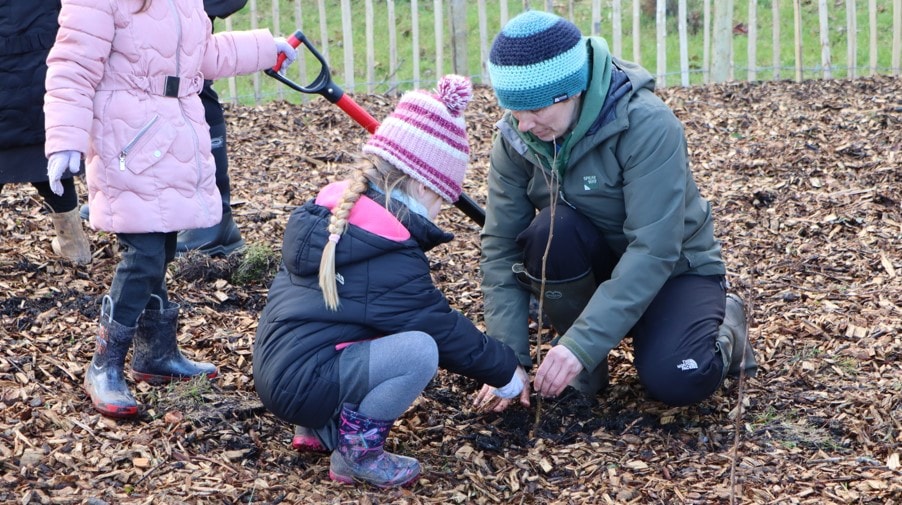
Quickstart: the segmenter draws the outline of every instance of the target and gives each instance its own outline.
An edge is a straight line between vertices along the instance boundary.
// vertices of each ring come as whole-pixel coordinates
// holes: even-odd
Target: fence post
[[[712,80],[715,82],[723,82],[729,79],[732,56],[732,28],[733,0],[721,0],[714,2],[714,18],[713,57],[711,73]]]
[[[373,0],[365,0],[365,28],[366,50],[366,88],[368,93],[374,93],[375,73],[375,51],[374,28],[374,13]]]
[[[633,61],[638,64],[641,64],[641,60],[640,27],[641,23],[640,0],[633,0],[632,20],[633,56]]]
[[[350,0],[341,0],[341,10],[342,34],[343,38],[342,43],[344,51],[344,88],[352,93],[355,87],[354,64],[353,31],[352,14]]]
[[[794,29],[795,51],[795,79],[797,82],[801,82],[803,76],[802,71],[802,48],[801,25],[801,9],[800,0],[793,0],[794,14]]]
[[[622,9],[621,0],[612,0],[612,33],[613,53],[615,57],[622,58],[623,56]]]
[[[847,42],[847,77],[854,78],[857,76],[857,38],[858,34],[857,21],[857,10],[855,0],[846,0]]]
[[[757,0],[749,0],[748,11],[747,42],[747,51],[748,67],[747,80],[751,82],[757,80],[757,29],[758,25],[757,18]]]
[[[902,0],[895,0],[893,4],[893,41],[891,61],[892,73],[895,76],[902,74],[902,46]]]
[[[467,41],[468,36],[467,17],[467,8],[465,0],[451,0],[450,8],[452,33],[452,42],[453,72],[458,75],[469,76],[468,60],[467,53],[468,46]],[[440,74],[435,78],[441,78]]]
[[[830,45],[829,24],[828,16],[829,16],[827,0],[819,0],[818,5],[820,35],[821,57],[821,63],[824,79],[832,79],[832,61]]]
[[[395,92],[398,86],[398,69],[399,71],[398,56],[397,29],[397,21],[395,9],[395,0],[387,0],[388,31],[389,37],[389,90]]]
[[[782,61],[781,57],[780,10],[780,0],[772,0],[772,52],[773,79],[779,80],[781,76]]]
[[[436,80],[440,78],[443,74],[443,4],[442,0],[433,0],[434,10],[433,12],[434,16],[435,54],[435,70],[434,72]]]
[[[412,68],[413,88],[417,90],[420,86],[420,69],[419,36],[419,25],[418,0],[410,0],[411,18],[412,25],[411,30],[412,54]]]
[[[301,0],[295,0],[295,29],[303,32],[303,17],[302,4]],[[299,57],[296,63],[299,82],[308,84],[305,58]],[[306,100],[306,97],[302,97],[303,100]]]
[[[877,42],[877,23],[876,0],[869,0],[869,59],[870,75],[872,76],[876,74],[877,70],[878,57]]]
[[[666,82],[667,59],[666,48],[666,0],[656,0],[656,85],[659,87],[666,87]]]
[[[478,10],[479,36],[480,44],[481,80],[483,84],[489,84],[490,80],[487,69],[487,64],[489,57],[489,47],[488,42],[489,38],[486,8],[486,0],[478,0],[477,6]]]
[[[329,49],[328,29],[327,24],[327,17],[325,4],[325,0],[318,0],[319,23],[320,33],[320,43],[318,48],[323,57],[326,62],[330,62]]]
[[[710,82],[711,59],[711,29],[712,23],[711,0],[704,0],[703,9],[703,82],[706,84]]]
[[[678,5],[678,26],[679,40],[680,62],[681,86],[686,87],[690,86],[689,71],[688,48],[687,8],[687,4],[686,0],[679,0]]]

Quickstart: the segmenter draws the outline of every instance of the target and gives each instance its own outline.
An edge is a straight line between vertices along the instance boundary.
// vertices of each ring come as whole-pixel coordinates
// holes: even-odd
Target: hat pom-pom
[[[443,102],[454,118],[460,116],[471,100],[473,95],[472,90],[472,85],[467,78],[457,75],[450,74],[443,77],[438,83],[436,89],[438,98]]]

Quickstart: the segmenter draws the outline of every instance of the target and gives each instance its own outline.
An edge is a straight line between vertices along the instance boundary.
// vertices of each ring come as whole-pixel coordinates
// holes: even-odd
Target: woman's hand
[[[561,345],[556,345],[549,350],[538,369],[534,382],[536,391],[544,397],[557,397],[583,369],[582,364],[570,350]]]

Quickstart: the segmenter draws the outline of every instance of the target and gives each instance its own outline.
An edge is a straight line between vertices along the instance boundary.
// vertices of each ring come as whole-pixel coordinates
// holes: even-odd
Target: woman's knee
[[[721,371],[712,362],[706,363],[697,363],[690,358],[677,363],[672,361],[664,362],[648,363],[638,369],[640,380],[651,397],[672,406],[684,406],[694,404],[704,400],[712,395],[720,385],[722,376]]]

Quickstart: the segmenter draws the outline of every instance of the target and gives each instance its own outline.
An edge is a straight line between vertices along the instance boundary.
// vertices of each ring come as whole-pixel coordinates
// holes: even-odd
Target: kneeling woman
[[[342,482],[364,481],[385,488],[413,483],[421,471],[418,460],[382,450],[390,428],[425,388],[440,367],[497,387],[493,392],[501,398],[518,397],[528,405],[528,381],[511,348],[483,334],[463,314],[451,309],[444,295],[434,286],[425,252],[454,238],[432,223],[443,203],[457,201],[469,159],[469,147],[462,113],[472,96],[471,84],[463,77],[447,75],[439,82],[435,93],[416,91],[405,94],[394,111],[362,148],[369,158],[350,179],[326,185],[315,199],[293,211],[284,234],[282,266],[270,289],[268,301],[257,330],[253,361],[255,387],[265,406],[280,419],[307,428],[330,453],[330,478]]]

